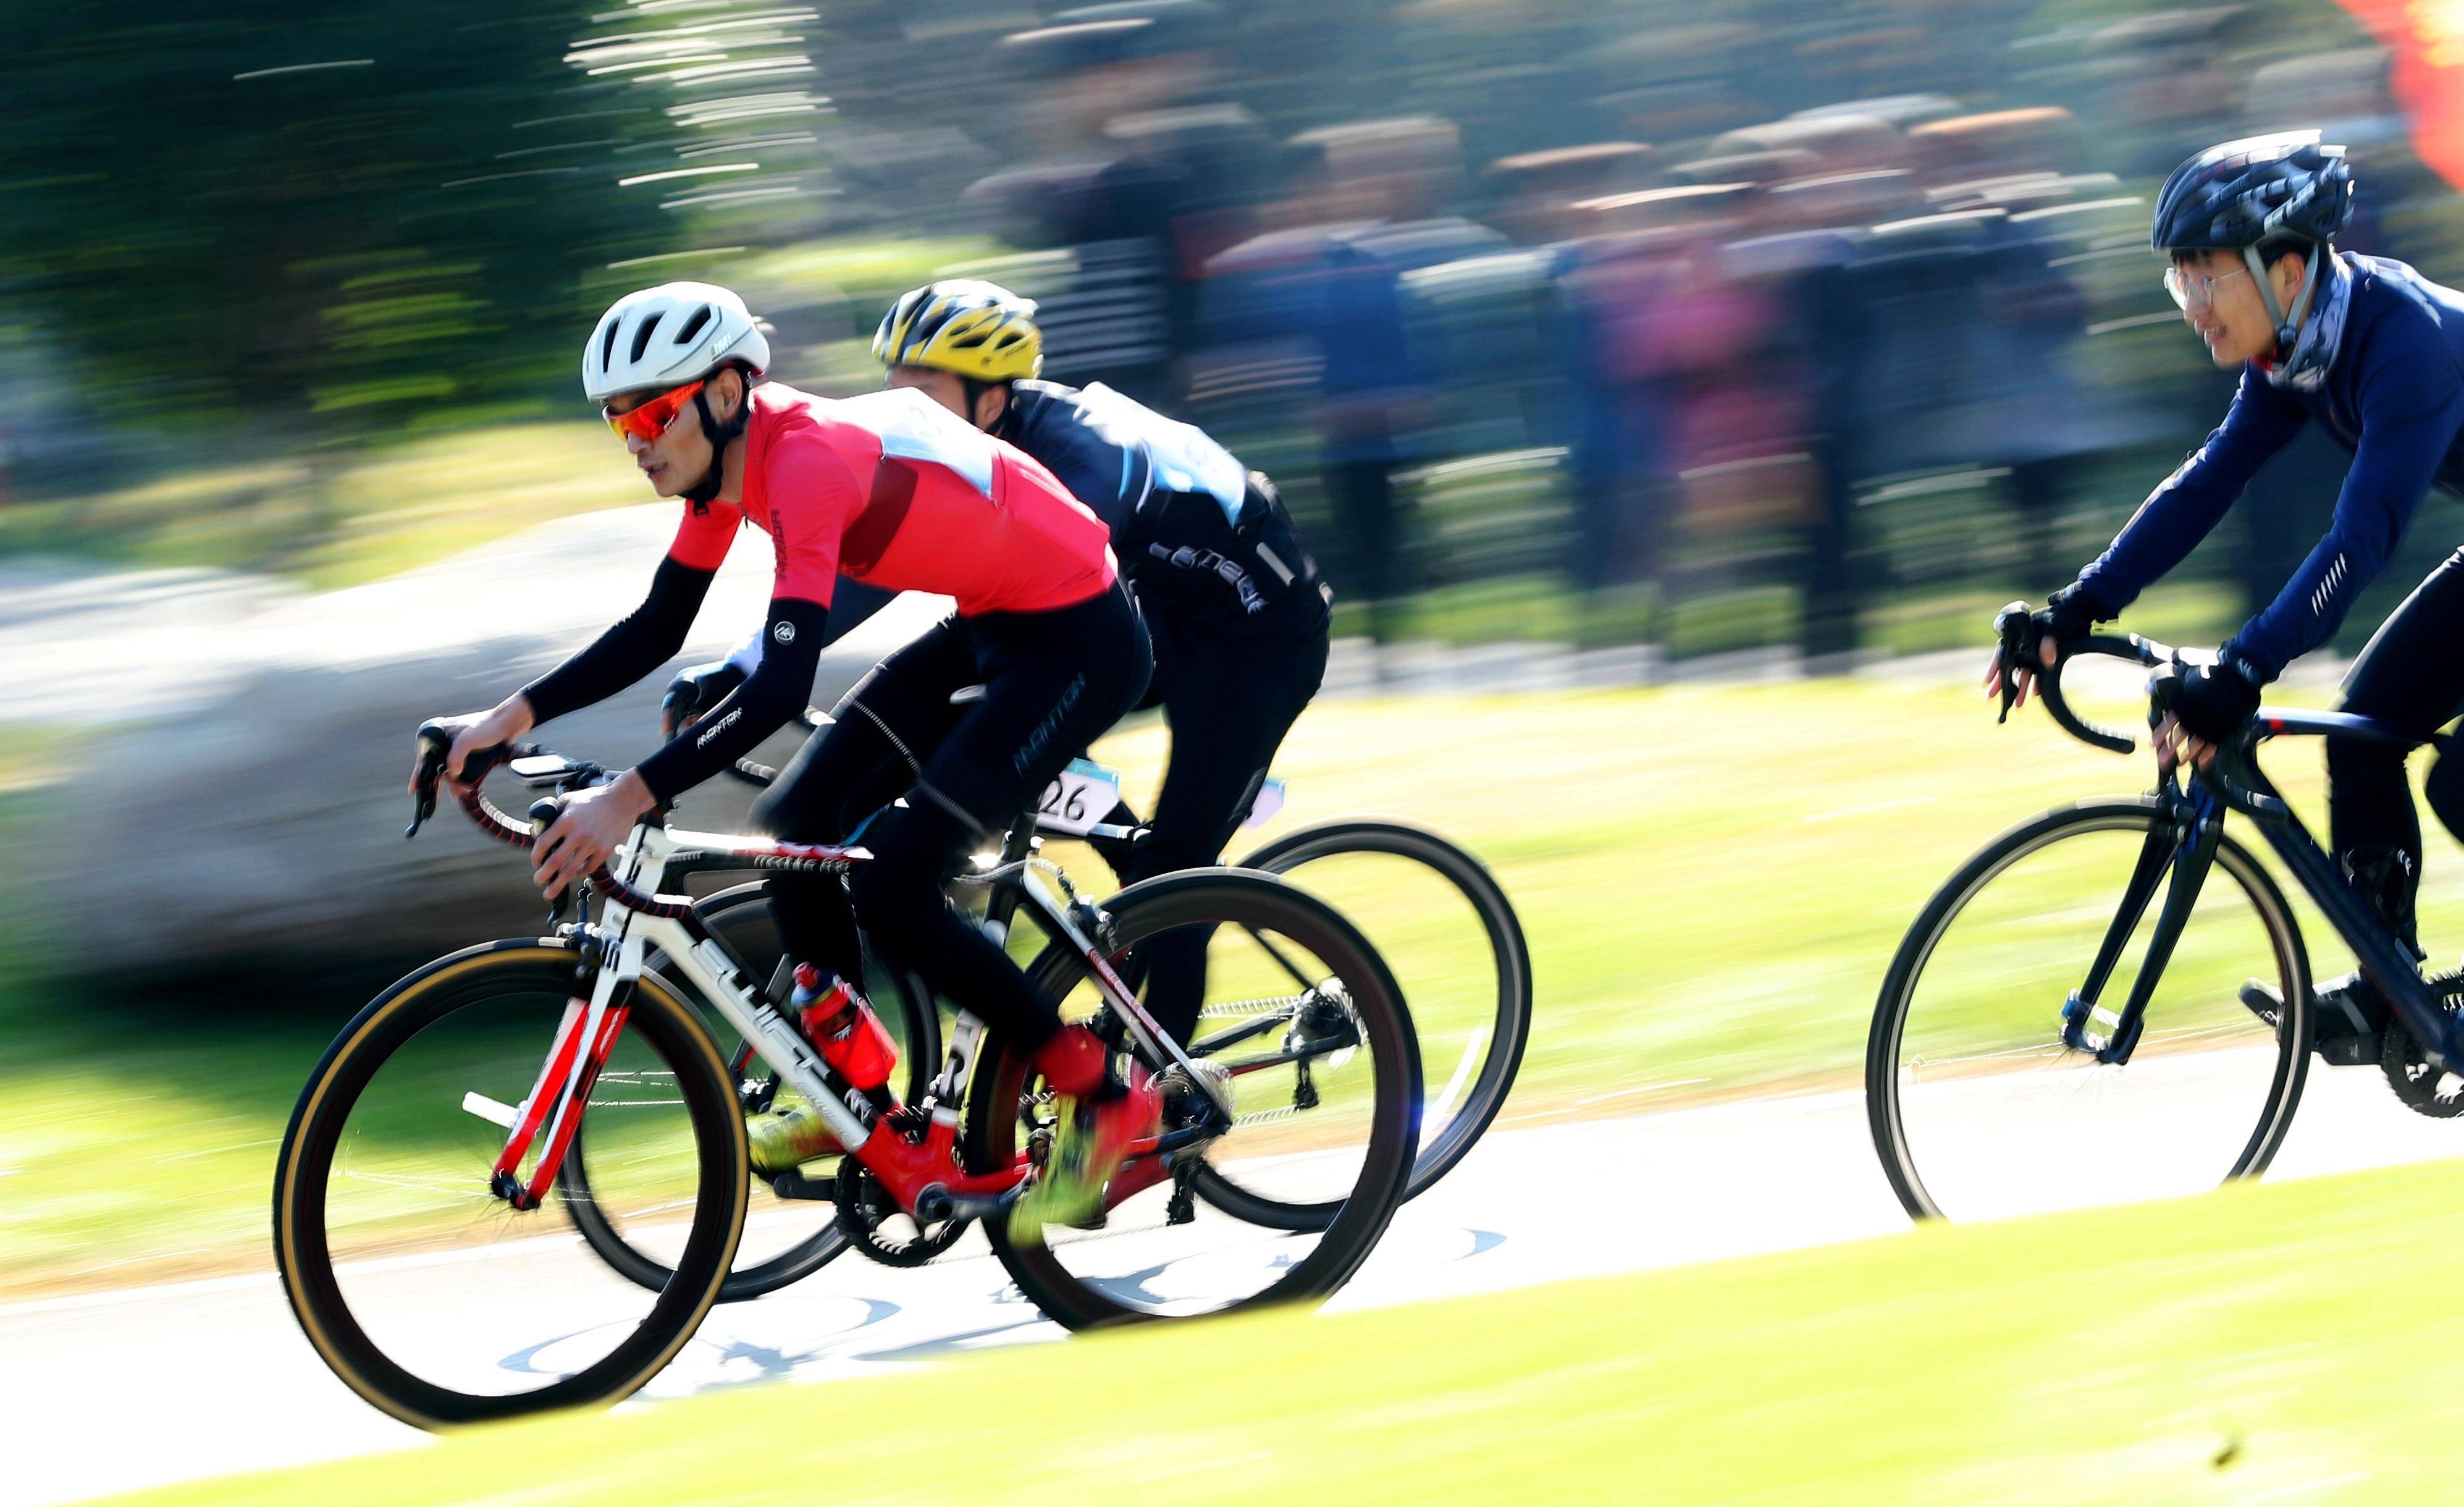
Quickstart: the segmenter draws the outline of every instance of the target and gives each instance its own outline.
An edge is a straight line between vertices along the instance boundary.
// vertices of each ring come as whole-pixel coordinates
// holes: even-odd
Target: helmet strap
[[[2277,359],[2288,357],[2296,343],[2300,326],[2310,307],[2320,281],[2325,246],[2314,244],[2304,256],[2305,270],[2301,285],[2289,310],[2279,305],[2268,270],[2255,245],[2244,248],[2244,259],[2255,281],[2275,327]]]
[[[749,422],[750,391],[748,383],[743,400],[731,419],[723,426],[715,420],[707,403],[706,388],[696,390],[693,400],[702,427],[712,445],[712,458],[705,475],[683,494],[697,515],[706,513],[710,502],[715,499],[723,483],[725,456],[728,446],[744,433]]]
[[[980,397],[984,392],[999,388],[1008,393],[1010,383],[980,380],[961,375],[960,379],[968,422],[974,424]],[[986,432],[998,434],[1005,428],[1013,410],[1013,404],[1005,400],[1001,413]]]

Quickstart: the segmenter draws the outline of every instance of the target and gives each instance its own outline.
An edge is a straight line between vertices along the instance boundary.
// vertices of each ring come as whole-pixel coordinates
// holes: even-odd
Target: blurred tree
[[[77,368],[92,414],[103,420],[260,419],[286,436],[350,437],[386,430],[421,413],[563,401],[578,327],[596,312],[609,265],[690,247],[704,216],[806,191],[816,100],[793,24],[812,12],[712,0],[684,15],[655,0],[599,15],[579,0],[509,7],[495,0],[332,0],[313,8],[260,0],[175,9],[65,0],[11,35],[10,131],[0,134],[0,193],[11,233],[0,254],[0,294],[33,314]],[[778,120],[796,125],[785,177],[759,147],[727,148]],[[760,90],[769,107],[723,108],[742,90]],[[685,193],[722,181],[735,192]]]

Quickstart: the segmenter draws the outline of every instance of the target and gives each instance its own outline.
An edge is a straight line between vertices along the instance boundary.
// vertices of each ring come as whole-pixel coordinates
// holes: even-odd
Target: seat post
[[[1003,863],[1016,863],[1030,857],[1034,851],[1037,823],[1035,812],[1030,809],[1021,814],[1013,823],[1004,840],[1001,855]]]

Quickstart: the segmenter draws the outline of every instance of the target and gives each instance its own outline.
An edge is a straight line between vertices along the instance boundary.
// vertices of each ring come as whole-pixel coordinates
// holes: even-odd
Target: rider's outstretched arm
[[[671,555],[661,561],[643,603],[584,648],[522,689],[538,724],[612,696],[663,665],[680,651],[715,573],[715,564],[700,569]]]
[[[2426,321],[2386,329],[2359,388],[2363,433],[2326,533],[2273,603],[2248,623],[2224,648],[2258,684],[2272,679],[2291,661],[2330,638],[2361,592],[2382,570],[2432,482],[2453,436],[2464,424],[2464,381],[2434,327]]]
[[[830,614],[826,604],[781,596],[772,601],[763,632],[764,654],[749,677],[697,721],[639,765],[636,771],[661,804],[730,766],[807,706]]]
[[[2100,620],[2115,617],[2149,586],[2171,570],[2213,529],[2264,461],[2292,438],[2307,416],[2299,400],[2276,388],[2255,370],[2247,369],[2226,418],[2184,464],[2153,491],[2109,546],[2079,577],[2079,589]]]

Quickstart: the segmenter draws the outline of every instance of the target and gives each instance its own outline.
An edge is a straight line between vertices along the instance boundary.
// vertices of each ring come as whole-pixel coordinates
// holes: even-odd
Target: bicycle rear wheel
[[[2110,975],[2097,1003],[2118,1012],[2147,964],[2186,847],[2173,813],[2145,797],[2088,802],[2041,814],[1994,839],[1938,891],[1903,940],[1877,1003],[1866,1061],[1869,1123],[1885,1173],[1912,1216],[1983,1218],[2186,1193],[2262,1172],[2285,1138],[2305,1078],[2312,1010],[2306,956],[2283,894],[2251,853],[2224,835],[2152,989],[2139,1043],[2120,1064],[2062,1045],[2063,1008],[2111,948]],[[2284,1004],[2272,1023],[2236,997],[2251,969],[2261,969]]]
[[[1533,994],[1529,953],[1518,917],[1503,890],[1476,857],[1434,831],[1397,819],[1365,818],[1324,823],[1288,832],[1250,853],[1240,866],[1280,875],[1325,898],[1362,930],[1398,980],[1420,1044],[1422,1079],[1428,1095],[1407,1200],[1426,1189],[1460,1162],[1494,1119],[1509,1093],[1529,1040]]]
[[[674,1225],[675,1271],[656,1293],[622,1281],[565,1234],[562,1217],[544,1208],[518,1212],[490,1189],[511,1118],[528,1097],[577,985],[573,948],[522,939],[442,958],[388,989],[348,1025],[308,1079],[281,1146],[274,1196],[275,1252],[284,1289],[313,1347],[365,1400],[405,1422],[430,1429],[617,1400],[642,1386],[682,1348],[714,1301],[737,1242],[749,1174],[743,1131],[727,1068],[694,1012],[656,975],[642,976],[605,1069],[588,1089],[584,1119],[610,1158],[596,1193],[639,1226]]]
[[[718,1296],[722,1303],[754,1299],[808,1276],[847,1250],[847,1239],[835,1221],[835,1203],[826,1198],[783,1196],[772,1182],[756,1178],[735,1263]],[[675,1230],[664,1225],[637,1230],[625,1228],[620,1213],[592,1196],[592,1177],[601,1150],[586,1135],[576,1141],[559,1175],[566,1211],[590,1246],[618,1273],[651,1291],[665,1288],[675,1257]],[[906,1075],[908,1103],[919,1102],[939,1063],[939,1027],[930,991],[912,975],[875,967],[866,988],[892,1035]],[[756,982],[771,981],[783,952],[765,885],[757,881],[720,891],[695,904],[704,922]],[[755,1058],[738,1076],[739,1098],[784,1108],[802,1102],[790,1089],[781,1094],[777,1076]],[[726,1043],[731,1066],[744,1056],[744,1045],[710,1001],[697,1001],[714,1034]],[[831,1188],[838,1158],[832,1154],[802,1168],[805,1192]],[[656,970],[665,955],[653,949],[645,966]]]
[[[1404,1193],[1419,1139],[1419,1054],[1402,1001],[1374,948],[1325,902],[1265,875],[1218,869],[1175,873],[1130,887],[1108,903],[1111,965],[1132,973],[1135,948],[1182,929],[1206,938],[1208,1001],[1308,994],[1323,1004],[1243,1052],[1212,1059],[1226,1070],[1237,1118],[1231,1130],[1182,1154],[1177,1177],[1152,1162],[1131,1163],[1113,1183],[1115,1201],[1098,1229],[1047,1228],[1037,1237],[1018,1240],[997,1222],[986,1230],[996,1252],[1023,1292],[1054,1319],[1072,1329],[1325,1297],[1350,1277],[1376,1242]],[[1053,1121],[1052,1100],[1024,1053],[998,1036],[988,1039],[970,1092],[965,1142],[969,1166],[989,1172],[1039,1154]],[[1039,957],[1030,976],[1072,1019],[1098,1008],[1088,959],[1057,942]],[[1194,1179],[1203,1174],[1272,1210],[1317,1209],[1304,1224],[1243,1218],[1235,1199],[1195,1196]]]

